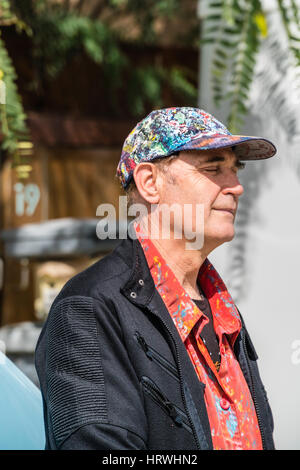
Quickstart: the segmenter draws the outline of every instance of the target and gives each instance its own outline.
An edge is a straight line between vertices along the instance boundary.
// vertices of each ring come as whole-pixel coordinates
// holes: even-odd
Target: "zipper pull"
[[[167,401],[165,403],[166,407],[168,410],[170,416],[173,420],[178,426],[182,426],[183,422],[182,418],[181,417],[177,412],[175,408],[171,402]]]
[[[145,342],[144,338],[137,333],[136,336],[138,341],[146,355],[151,361],[152,359],[152,354],[148,347],[147,343]]]

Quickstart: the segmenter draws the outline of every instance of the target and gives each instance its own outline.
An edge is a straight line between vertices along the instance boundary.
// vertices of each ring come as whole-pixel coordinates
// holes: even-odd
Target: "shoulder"
[[[61,303],[64,299],[76,297],[89,298],[101,302],[103,299],[111,297],[110,292],[117,291],[124,280],[126,280],[132,268],[123,254],[130,255],[131,246],[128,240],[123,240],[112,252],[68,280],[54,300],[52,307],[53,308],[59,303]]]
[[[57,335],[60,328],[69,331],[75,329],[80,325],[80,329],[82,332],[87,328],[91,328],[88,334],[96,334],[96,324],[101,318],[101,323],[109,322],[110,327],[119,328],[118,316],[115,310],[114,304],[114,300],[122,285],[129,277],[132,267],[130,266],[131,246],[129,240],[123,240],[111,253],[105,256],[86,269],[72,277],[63,287],[52,303],[47,319],[43,326],[41,333],[36,346],[36,351],[41,350],[47,336]]]

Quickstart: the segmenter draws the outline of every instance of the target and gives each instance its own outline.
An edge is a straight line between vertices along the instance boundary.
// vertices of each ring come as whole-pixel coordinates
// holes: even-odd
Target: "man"
[[[142,203],[147,209],[134,223],[133,235],[122,241],[113,252],[70,280],[54,301],[36,348],[36,366],[42,390],[47,441],[46,447],[52,449],[172,449],[176,450],[239,449],[273,449],[273,418],[256,363],[257,355],[240,314],[222,280],[207,257],[211,251],[234,237],[234,221],[239,197],[243,191],[236,172],[244,165],[239,161],[271,158],[276,152],[274,145],[263,138],[231,135],[226,127],[209,114],[197,108],[169,108],[154,111],[138,124],[125,141],[117,173],[132,202]],[[187,207],[200,208],[200,220],[194,210],[182,220],[176,216]],[[175,203],[177,208],[170,217],[169,227],[164,216],[168,207]],[[194,246],[190,238],[193,234],[200,237]],[[165,237],[166,228],[170,229],[170,237]]]

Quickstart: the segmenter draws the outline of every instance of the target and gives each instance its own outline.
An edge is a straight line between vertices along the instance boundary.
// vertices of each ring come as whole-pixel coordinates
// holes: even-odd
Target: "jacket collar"
[[[154,282],[152,277],[142,248],[138,240],[139,239],[131,239],[128,233],[128,239],[123,242],[122,246],[127,249],[122,250],[123,254],[122,258],[130,268],[130,273],[129,277],[123,285],[120,290],[126,298],[135,304],[142,306],[148,305],[156,291]]]

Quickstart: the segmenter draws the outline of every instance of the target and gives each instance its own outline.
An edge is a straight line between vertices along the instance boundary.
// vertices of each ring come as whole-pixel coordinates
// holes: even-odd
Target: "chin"
[[[232,230],[228,230],[216,233],[208,238],[214,241],[216,246],[218,246],[224,243],[232,241],[235,235],[235,233],[234,229],[230,229]]]
[[[224,241],[231,241],[234,237],[235,235],[235,231],[233,227],[232,227],[226,231],[224,231],[223,236]]]

